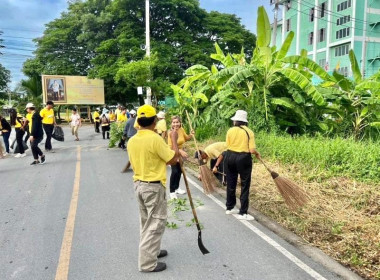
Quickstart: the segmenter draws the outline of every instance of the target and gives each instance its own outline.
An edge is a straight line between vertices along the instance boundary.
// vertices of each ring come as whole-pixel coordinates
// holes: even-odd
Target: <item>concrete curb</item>
[[[256,221],[270,230],[298,249],[313,260],[323,266],[328,270],[336,274],[343,279],[352,280],[362,280],[363,278],[358,275],[354,272],[345,267],[341,264],[326,254],[321,250],[308,244],[307,242],[297,235],[290,231],[286,229],[282,226],[272,219],[264,215],[260,212],[252,208],[249,208],[248,213],[254,216]],[[187,172],[196,177],[198,177],[198,173],[191,169],[185,166]],[[225,191],[222,189],[217,189],[216,192],[225,199],[226,197]],[[238,200],[237,203],[240,207]]]

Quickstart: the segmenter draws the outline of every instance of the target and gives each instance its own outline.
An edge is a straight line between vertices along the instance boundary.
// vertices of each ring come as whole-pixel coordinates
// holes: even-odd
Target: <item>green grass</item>
[[[314,137],[302,136],[298,137],[286,136],[280,136],[272,134],[260,133],[255,134],[257,148],[264,158],[269,158],[287,164],[294,164],[299,165],[302,169],[307,170],[311,177],[318,178],[326,178],[336,176],[343,176],[362,181],[367,181],[380,182],[380,143],[367,141],[359,142],[350,139],[318,137]]]

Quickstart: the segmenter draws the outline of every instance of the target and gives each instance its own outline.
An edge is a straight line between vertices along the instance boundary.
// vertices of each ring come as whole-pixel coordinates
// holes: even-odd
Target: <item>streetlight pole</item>
[[[145,3],[145,10],[146,28],[146,55],[149,59],[150,55],[150,5],[149,0],[146,0]],[[151,97],[151,88],[149,87],[147,87],[147,98],[146,103],[150,105],[152,104]]]

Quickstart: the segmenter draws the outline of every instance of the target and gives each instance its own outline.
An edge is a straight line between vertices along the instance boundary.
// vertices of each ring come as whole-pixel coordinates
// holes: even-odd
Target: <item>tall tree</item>
[[[47,24],[43,37],[36,40],[38,47],[34,61],[25,63],[24,72],[30,72],[30,65],[41,64],[41,73],[50,74],[87,75],[105,80],[107,102],[120,101],[136,97],[136,89],[134,84],[127,83],[128,77],[123,75],[126,65],[144,59],[145,53],[143,46],[145,42],[145,10],[144,1],[138,0],[88,0],[74,2],[70,4],[67,12],[62,13],[61,17]],[[222,48],[229,51],[239,52],[243,46],[249,56],[255,45],[255,36],[245,29],[236,16],[213,12],[209,13],[199,7],[199,0],[153,0],[151,4],[151,39],[152,53],[156,53],[158,62],[151,69],[151,76],[156,83],[152,87],[154,92],[157,96],[168,94],[169,90],[169,82],[178,82],[183,76],[185,68],[197,63],[211,63],[212,59],[207,55],[213,48],[214,42],[219,42]]]

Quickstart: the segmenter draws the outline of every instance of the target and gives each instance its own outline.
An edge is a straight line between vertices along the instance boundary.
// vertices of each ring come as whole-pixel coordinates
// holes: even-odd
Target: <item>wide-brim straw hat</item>
[[[157,115],[158,118],[165,118],[165,113],[162,111],[160,111]]]
[[[247,116],[247,112],[243,110],[237,110],[235,114],[236,115],[232,117],[231,120],[235,121],[239,121],[243,122],[248,123]]]

